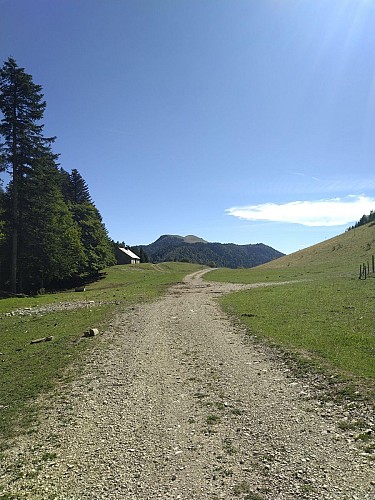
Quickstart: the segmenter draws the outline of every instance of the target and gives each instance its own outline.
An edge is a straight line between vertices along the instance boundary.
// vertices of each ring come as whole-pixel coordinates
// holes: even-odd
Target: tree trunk
[[[11,293],[17,294],[17,273],[18,251],[18,229],[15,225],[13,228],[12,235],[12,244],[11,267],[11,282],[10,280],[11,288]]]
[[[10,288],[11,293],[17,293],[17,275],[18,253],[18,230],[19,218],[18,195],[18,185],[19,173],[17,149],[17,132],[16,128],[17,106],[17,97],[16,84],[14,87],[13,110],[13,121],[12,144],[12,156],[13,170],[12,174],[13,182],[12,218],[12,244],[11,265]]]

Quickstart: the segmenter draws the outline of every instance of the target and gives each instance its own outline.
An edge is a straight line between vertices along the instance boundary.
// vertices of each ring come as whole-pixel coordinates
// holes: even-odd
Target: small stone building
[[[125,248],[119,247],[118,247],[115,252],[116,256],[117,264],[136,264],[140,263],[140,257],[139,257],[130,250]]]

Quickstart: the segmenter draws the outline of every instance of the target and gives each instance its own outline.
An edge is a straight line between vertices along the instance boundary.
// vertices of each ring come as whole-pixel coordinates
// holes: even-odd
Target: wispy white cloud
[[[257,221],[270,221],[301,224],[307,226],[335,226],[344,225],[356,221],[364,214],[370,213],[370,211],[375,209],[375,198],[371,198],[364,195],[350,195],[344,198],[340,198],[326,199],[314,201],[296,201],[282,204],[268,203],[239,207],[233,207],[226,210],[227,214],[243,219]]]
[[[299,177],[303,177],[308,179],[316,181],[320,181],[321,179],[315,176],[308,175],[304,173],[300,172],[291,172],[291,174]]]

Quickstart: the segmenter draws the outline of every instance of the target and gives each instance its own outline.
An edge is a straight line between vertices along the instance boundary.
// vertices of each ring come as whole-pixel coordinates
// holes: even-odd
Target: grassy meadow
[[[372,388],[375,374],[374,296],[375,274],[371,273],[367,280],[359,280],[359,264],[369,261],[371,266],[371,257],[375,252],[375,226],[367,225],[352,230],[317,245],[252,269],[218,269],[206,275],[205,279],[212,281],[227,281],[237,283],[267,283],[271,286],[238,292],[225,297],[220,301],[225,310],[239,317],[246,326],[250,335],[266,340],[292,353],[311,366],[331,374],[336,373],[350,381],[363,382],[364,386]],[[275,282],[287,282],[287,284],[271,285]]]
[[[75,372],[71,368],[87,348],[96,342],[96,338],[82,338],[82,333],[92,327],[97,327],[102,333],[117,310],[122,310],[136,303],[152,300],[163,294],[167,287],[180,281],[185,275],[201,268],[203,266],[181,263],[157,264],[159,265],[145,264],[134,266],[115,266],[107,269],[100,280],[88,285],[85,292],[70,291],[34,297],[5,299],[0,300],[0,449],[6,447],[10,439],[21,430],[32,432],[33,426],[37,425],[37,408],[34,402],[39,395],[67,381]],[[76,301],[88,303],[84,307],[62,311],[51,309],[34,314],[26,308],[54,306],[60,303],[73,303]],[[53,335],[53,341],[34,344],[29,344],[33,340]],[[21,309],[26,309],[25,314],[10,313]]]
[[[375,252],[375,228],[368,225],[350,231],[338,237],[253,269],[217,269],[204,276],[208,281],[226,281],[238,283],[268,283],[267,287],[239,292],[223,297],[221,302],[224,309],[240,318],[247,326],[249,334],[281,347],[301,360],[330,374],[336,373],[350,381],[361,382],[363,387],[371,385],[375,376],[374,297],[375,274],[371,274],[367,280],[358,280],[359,264],[368,261]],[[77,374],[77,361],[89,347],[95,345],[97,338],[82,339],[82,333],[91,327],[96,327],[103,333],[116,311],[125,309],[137,303],[152,300],[163,294],[170,285],[181,281],[186,275],[203,267],[186,263],[165,263],[156,265],[116,266],[107,269],[100,279],[88,285],[85,292],[67,291],[33,297],[0,299],[0,451],[5,448],[20,431],[32,432],[38,422],[38,407],[34,404],[39,395],[67,382]],[[85,307],[68,310],[57,310],[54,305],[77,302]],[[31,344],[32,340],[52,335],[53,341]],[[41,306],[48,309],[37,313],[31,310]],[[288,282],[287,284],[271,285],[278,282]],[[27,310],[20,315],[16,310]]]

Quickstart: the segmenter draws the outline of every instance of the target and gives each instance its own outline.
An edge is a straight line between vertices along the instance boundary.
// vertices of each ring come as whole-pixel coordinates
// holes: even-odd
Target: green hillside
[[[310,247],[280,258],[274,261],[265,264],[261,267],[272,269],[290,267],[297,268],[304,268],[308,270],[326,269],[332,272],[337,272],[355,273],[360,263],[371,261],[372,254],[375,254],[375,225],[372,223],[349,230],[342,234]]]
[[[323,274],[336,276],[358,277],[360,264],[369,262],[371,268],[372,257],[375,253],[375,226],[371,223],[366,225],[353,229],[333,238],[307,248],[271,261],[252,269],[239,269],[235,270],[221,269],[210,273],[209,279],[215,281],[227,281],[239,283],[254,283],[260,281],[282,281],[286,279],[300,279],[304,276],[308,278],[312,275]]]
[[[288,356],[305,366],[327,374],[335,380],[346,381],[342,390],[361,395],[373,390],[375,374],[374,295],[375,274],[372,270],[372,257],[375,253],[375,228],[371,223],[346,232],[334,238],[252,269],[220,269],[208,273],[204,279],[212,281],[224,281],[238,283],[264,283],[268,286],[238,292],[224,297],[221,302],[225,310],[236,316],[246,325],[249,335],[278,347]],[[367,279],[359,279],[359,264],[365,262],[370,264],[370,274]]]

